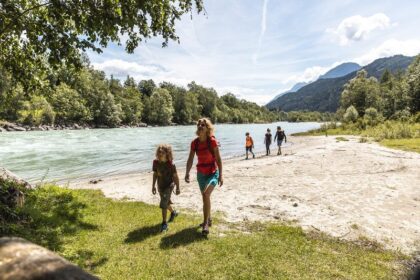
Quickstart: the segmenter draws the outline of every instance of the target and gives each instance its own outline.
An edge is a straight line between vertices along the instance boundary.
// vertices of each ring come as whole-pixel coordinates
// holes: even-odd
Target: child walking
[[[249,151],[252,155],[254,159],[255,157],[255,155],[252,150],[254,147],[254,143],[252,138],[249,133],[250,132],[246,132],[246,160],[248,160],[248,153]]]
[[[157,181],[158,186],[158,190],[160,197],[160,207],[162,210],[162,219],[161,232],[168,230],[167,217],[167,211],[169,210],[171,214],[170,215],[169,222],[172,222],[178,214],[172,207],[171,195],[175,185],[176,187],[176,195],[180,194],[179,180],[175,165],[173,163],[173,158],[172,147],[166,144],[162,144],[157,147],[156,154],[156,158],[153,162],[153,181],[152,192],[155,196],[156,192],[156,188],[155,186]]]

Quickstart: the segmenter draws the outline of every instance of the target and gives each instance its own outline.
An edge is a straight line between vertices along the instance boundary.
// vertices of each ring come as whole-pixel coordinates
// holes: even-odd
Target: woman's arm
[[[189,175],[191,169],[193,164],[193,161],[195,153],[193,149],[191,149],[190,152],[187,162],[185,178],[185,180],[188,184],[190,182]]]
[[[223,184],[223,171],[222,162],[219,149],[217,148],[219,147],[214,147],[213,150],[216,158],[217,166],[218,164],[219,174],[219,185],[222,186]]]

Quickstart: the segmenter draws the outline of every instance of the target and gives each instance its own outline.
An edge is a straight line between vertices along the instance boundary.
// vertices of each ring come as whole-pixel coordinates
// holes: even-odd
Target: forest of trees
[[[107,78],[103,72],[95,70],[89,66],[89,62],[85,59],[85,67],[75,70],[69,67],[62,67],[52,74],[46,75],[35,89],[27,91],[21,83],[15,80],[4,70],[0,70],[0,119],[32,126],[44,124],[49,125],[55,124],[60,125],[85,124],[93,126],[103,126],[114,127],[122,125],[136,125],[143,123],[155,125],[184,124],[189,124],[204,116],[221,123],[231,122],[233,123],[270,122],[278,120],[278,115],[254,103],[239,99],[230,93],[219,97],[214,89],[205,87],[192,82],[186,88],[166,82],[156,85],[153,80],[143,80],[137,83],[132,77],[127,77],[124,82],[114,78]]]
[[[345,85],[340,101],[340,107],[336,114],[342,118],[344,122],[359,122],[360,126],[373,125],[385,120],[397,120],[406,121],[413,116],[417,115],[420,110],[420,55],[418,55],[410,65],[405,73],[399,73],[394,75],[387,69],[379,80],[373,77],[368,78],[365,70],[359,71],[356,76]]]

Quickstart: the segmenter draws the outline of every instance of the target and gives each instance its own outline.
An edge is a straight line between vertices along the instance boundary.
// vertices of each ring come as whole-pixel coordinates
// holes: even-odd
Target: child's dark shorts
[[[172,184],[171,186],[161,190],[159,190],[160,199],[160,203],[159,207],[163,209],[165,209],[169,207],[169,206],[174,203],[171,201],[171,197],[173,189],[174,189],[174,185]]]

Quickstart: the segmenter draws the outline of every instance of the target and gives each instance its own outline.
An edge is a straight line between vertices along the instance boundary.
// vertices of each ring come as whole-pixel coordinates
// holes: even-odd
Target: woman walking
[[[187,162],[185,180],[188,184],[190,182],[190,178],[189,174],[192,167],[194,157],[196,153],[198,159],[197,168],[197,178],[202,196],[203,202],[203,222],[200,226],[202,227],[202,233],[205,235],[209,234],[209,228],[212,224],[211,215],[211,203],[210,196],[217,184],[221,186],[223,185],[222,162],[216,139],[213,134],[214,130],[214,127],[210,120],[206,118],[198,119],[196,135],[199,136],[191,142],[191,144],[189,157]]]

